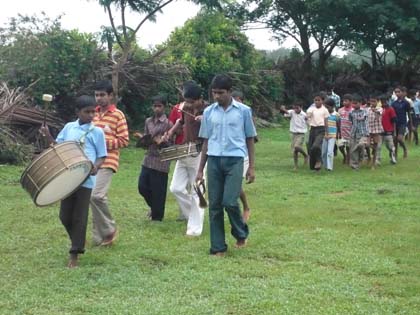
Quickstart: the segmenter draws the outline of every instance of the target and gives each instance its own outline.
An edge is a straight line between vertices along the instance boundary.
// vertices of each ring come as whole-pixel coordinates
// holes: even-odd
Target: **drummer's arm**
[[[170,140],[174,135],[178,134],[178,133],[182,128],[182,121],[181,119],[177,119],[175,123],[169,131],[167,131],[167,135]]]
[[[100,157],[102,158],[97,158],[93,165],[92,172],[91,170],[91,175],[96,175],[98,170],[105,160],[106,157]]]
[[[48,143],[48,145],[53,145],[57,143],[53,137],[52,136],[47,125],[42,125],[39,131],[41,133],[42,137],[44,137]]]

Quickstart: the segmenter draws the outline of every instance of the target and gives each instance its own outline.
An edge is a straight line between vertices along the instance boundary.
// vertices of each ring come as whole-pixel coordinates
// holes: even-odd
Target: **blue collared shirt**
[[[252,118],[251,108],[243,104],[232,99],[231,103],[226,110],[216,102],[206,108],[204,112],[199,134],[199,137],[208,139],[208,150],[207,155],[212,156],[237,157],[244,157],[248,156],[248,152],[246,142],[246,138],[252,138],[256,136],[256,130]]]
[[[417,99],[414,102],[413,107],[415,115],[420,115],[420,99],[415,98]]]
[[[96,127],[91,123],[79,125],[79,120],[76,121],[68,123],[65,126],[60,132],[56,138],[56,142],[59,143],[66,141],[80,141],[81,138],[84,137],[84,151],[86,155],[93,164],[98,158],[106,157],[107,155],[104,131],[100,127]],[[94,188],[96,180],[96,176],[90,176],[81,186],[88,188]]]

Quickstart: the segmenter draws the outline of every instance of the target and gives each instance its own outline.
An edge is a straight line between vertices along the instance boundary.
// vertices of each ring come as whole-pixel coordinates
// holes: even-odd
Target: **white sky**
[[[48,17],[54,18],[63,13],[62,24],[64,28],[71,29],[77,29],[82,32],[99,32],[102,25],[109,26],[109,21],[108,16],[95,0],[12,0],[14,1],[4,3],[0,11],[0,26],[4,26],[8,21],[9,18],[17,16],[18,13],[25,15],[32,15],[36,14],[40,16],[41,11],[44,11]],[[148,48],[165,41],[174,29],[183,25],[186,20],[196,15],[199,9],[199,7],[184,0],[177,0],[164,8],[163,13],[157,15],[156,23],[147,22],[143,25],[138,34],[138,42],[141,47]],[[265,30],[256,30],[245,32],[257,49],[273,50],[278,48],[279,44],[275,41],[271,41],[269,32]],[[127,20],[127,25],[134,27],[139,23],[141,16],[137,14],[131,13]],[[286,42],[284,46],[293,47],[293,42]]]

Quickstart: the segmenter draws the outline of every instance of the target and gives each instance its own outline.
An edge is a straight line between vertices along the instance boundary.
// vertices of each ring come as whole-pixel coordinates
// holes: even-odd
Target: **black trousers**
[[[322,146],[323,139],[325,134],[325,128],[324,126],[320,126],[318,127],[311,127],[308,142],[308,152],[310,157],[310,161],[309,165],[311,170],[315,169],[315,165],[317,162],[321,162]]]
[[[145,200],[151,210],[151,215],[152,220],[162,221],[164,216],[166,197],[168,177],[168,173],[161,172],[153,169],[142,166],[141,172],[139,177],[138,186],[138,190]]]
[[[83,187],[79,187],[73,194],[61,201],[59,217],[67,232],[71,241],[71,247],[69,252],[72,254],[79,254],[85,252],[85,245],[89,206],[92,189]]]

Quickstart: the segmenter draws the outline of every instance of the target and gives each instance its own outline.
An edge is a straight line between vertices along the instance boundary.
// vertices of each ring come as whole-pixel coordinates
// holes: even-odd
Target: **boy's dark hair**
[[[410,89],[409,91],[408,89],[407,96],[410,97],[414,97],[416,94],[417,90],[415,89]]]
[[[212,79],[211,86],[212,89],[219,89],[231,91],[233,84],[232,78],[225,74],[218,74]]]
[[[361,96],[357,94],[353,94],[352,97],[352,99],[351,99],[353,102],[362,103],[362,98]]]
[[[94,89],[96,91],[104,91],[108,94],[114,93],[113,92],[112,82],[108,80],[101,80],[103,81],[99,81],[95,84]]]
[[[387,103],[390,98],[391,97],[387,94],[382,94],[378,96],[378,99],[381,101],[385,101]]]
[[[326,97],[326,96],[324,92],[317,92],[313,94],[313,99],[317,97],[320,97],[323,101]]]
[[[80,110],[87,107],[96,106],[96,102],[94,97],[85,95],[82,95],[76,99],[75,106],[76,110]]]
[[[324,105],[330,107],[334,108],[335,106],[335,102],[332,98],[328,98],[324,101]]]
[[[299,106],[301,108],[303,108],[304,104],[305,104],[304,101],[300,100],[296,100],[293,104],[292,107]]]
[[[244,97],[244,96],[243,92],[238,90],[234,90],[231,95],[232,95],[233,98],[237,97],[241,99],[245,98]]]
[[[153,97],[152,98],[152,103],[160,103],[164,105],[165,107],[167,104],[167,100],[166,96],[162,95],[157,95]]]
[[[351,101],[353,97],[353,95],[351,94],[344,94],[343,99],[344,100],[350,100]]]
[[[183,95],[184,99],[189,98],[195,100],[202,98],[202,90],[200,86],[193,81],[189,81],[189,84],[184,84]]]
[[[394,90],[394,92],[397,88],[398,89],[402,92],[407,92],[407,88],[404,86],[396,86]]]

